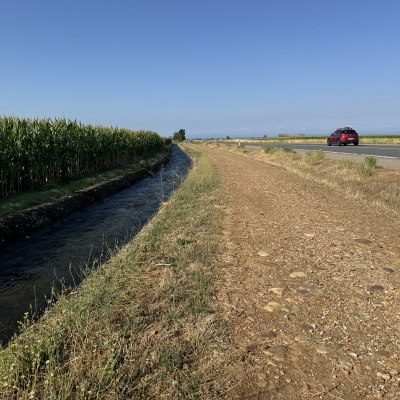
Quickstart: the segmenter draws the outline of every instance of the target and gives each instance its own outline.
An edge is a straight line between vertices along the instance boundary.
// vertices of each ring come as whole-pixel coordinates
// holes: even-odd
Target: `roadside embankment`
[[[355,199],[363,204],[376,209],[391,213],[394,217],[399,218],[400,214],[400,193],[399,189],[400,171],[395,168],[384,168],[384,162],[380,158],[368,156],[351,156],[326,153],[321,150],[309,151],[294,151],[289,148],[278,149],[270,146],[261,147],[220,145],[223,149],[278,166],[287,170],[301,177],[327,186],[347,197]],[[393,164],[398,164],[398,160],[392,160]]]
[[[340,154],[327,151],[325,153],[325,157],[329,159],[336,160],[346,160],[355,162],[360,164],[364,161],[365,155],[349,154]],[[400,161],[399,159],[383,157],[376,157],[377,163],[377,167],[393,170],[400,171]]]

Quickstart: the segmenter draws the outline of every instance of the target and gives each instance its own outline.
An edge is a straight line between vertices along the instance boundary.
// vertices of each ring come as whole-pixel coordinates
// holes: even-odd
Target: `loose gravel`
[[[305,180],[278,167],[230,152],[220,147],[200,146],[212,158],[221,175],[225,194],[225,247],[217,261],[219,269],[214,307],[226,325],[227,338],[215,354],[215,376],[211,382],[216,398],[237,399],[400,399],[400,234],[398,222],[351,199],[346,198],[327,187]]]

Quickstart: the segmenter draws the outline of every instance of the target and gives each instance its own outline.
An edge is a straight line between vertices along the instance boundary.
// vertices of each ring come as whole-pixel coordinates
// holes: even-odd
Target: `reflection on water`
[[[133,237],[158,209],[161,202],[166,201],[185,176],[190,166],[190,158],[178,147],[174,145],[172,160],[161,171],[123,191],[81,212],[74,213],[66,218],[32,234],[26,238],[0,250],[0,340],[5,341],[10,337],[17,327],[17,321],[22,319],[24,312],[29,311],[31,306],[35,310],[42,311],[50,294],[52,282],[61,281],[68,285],[73,283],[80,266],[93,264],[93,260],[104,261],[109,251]]]

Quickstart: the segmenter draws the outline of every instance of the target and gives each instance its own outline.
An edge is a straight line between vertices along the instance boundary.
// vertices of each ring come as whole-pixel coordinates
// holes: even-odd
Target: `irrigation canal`
[[[28,237],[0,250],[0,340],[5,343],[18,328],[18,321],[22,320],[25,311],[42,313],[50,298],[52,285],[60,285],[60,282],[68,286],[79,280],[77,272],[83,267],[91,266],[99,262],[104,262],[111,251],[132,238],[157,211],[162,201],[166,201],[185,177],[191,165],[190,159],[178,146],[174,146],[171,161],[159,172],[83,211],[75,213],[45,228],[33,233]]]

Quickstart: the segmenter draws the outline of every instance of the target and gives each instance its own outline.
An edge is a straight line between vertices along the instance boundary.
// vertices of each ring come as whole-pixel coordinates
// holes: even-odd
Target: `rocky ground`
[[[214,354],[216,378],[212,383],[216,398],[240,399],[400,399],[400,280],[400,235],[399,222],[343,196],[326,187],[300,178],[278,167],[216,147],[202,146],[202,150],[211,156],[220,172],[225,195],[226,222],[224,236],[225,248],[218,260],[219,271],[215,296],[215,308],[227,325],[227,338]]]

